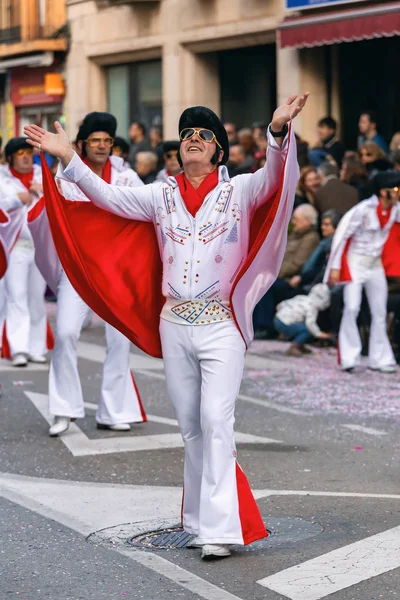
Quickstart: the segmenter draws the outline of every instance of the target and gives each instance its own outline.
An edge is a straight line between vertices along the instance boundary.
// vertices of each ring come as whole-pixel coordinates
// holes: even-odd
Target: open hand
[[[28,137],[28,143],[42,151],[45,151],[62,160],[64,164],[68,164],[73,156],[74,152],[71,146],[67,135],[60,123],[57,121],[53,124],[57,133],[52,133],[34,124],[30,125],[24,127],[24,132]]]
[[[289,97],[285,103],[277,108],[274,113],[271,124],[273,131],[280,131],[284,126],[287,122],[295,118],[301,111],[304,107],[307,101],[309,95],[309,91],[301,96],[293,95]]]

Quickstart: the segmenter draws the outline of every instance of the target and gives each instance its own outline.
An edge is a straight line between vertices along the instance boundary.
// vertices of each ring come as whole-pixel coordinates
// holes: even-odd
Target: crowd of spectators
[[[296,193],[286,252],[278,279],[256,308],[254,315],[255,336],[259,339],[267,339],[282,335],[282,325],[277,331],[276,316],[280,310],[293,310],[282,304],[295,297],[309,294],[315,285],[321,284],[335,230],[342,216],[359,202],[373,195],[372,179],[377,173],[389,170],[400,170],[400,132],[394,134],[389,144],[379,132],[376,116],[372,111],[363,111],[359,118],[357,148],[347,149],[337,134],[337,124],[334,118],[328,116],[319,120],[316,126],[317,144],[311,145],[296,134],[298,157],[301,173]],[[157,180],[166,181],[169,175],[176,175],[181,170],[177,158],[179,142],[163,141],[161,127],[152,127],[147,131],[142,123],[136,121],[131,124],[129,131],[129,141],[117,137],[112,153],[122,156],[137,172],[145,184]],[[238,128],[235,123],[225,122],[230,148],[230,157],[227,166],[230,176],[252,173],[265,165],[267,153],[267,123],[253,122],[252,127]],[[342,296],[340,287],[331,294],[331,307],[320,315],[324,330],[331,332],[331,343],[335,343],[335,334],[339,327],[342,305]],[[368,323],[368,305],[364,301],[360,323]],[[391,295],[389,303],[391,312],[395,309],[400,322],[400,308]],[[397,289],[398,285],[391,280],[391,289]],[[320,338],[326,340],[329,336],[325,333]],[[313,302],[303,300],[304,306]]]

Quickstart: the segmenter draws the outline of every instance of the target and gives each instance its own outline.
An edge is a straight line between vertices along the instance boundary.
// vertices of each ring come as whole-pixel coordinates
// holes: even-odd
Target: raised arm
[[[289,122],[296,117],[306,104],[309,94],[307,93],[298,98],[294,96],[289,97],[286,103],[276,109],[273,116],[271,124],[268,128],[268,146],[265,166],[254,174],[241,176],[241,182],[245,191],[246,197],[249,201],[253,209],[255,209],[262,205],[269,197],[276,192],[279,186],[289,144],[289,135],[274,137],[271,132],[277,133],[283,130],[287,124]],[[293,136],[290,142],[294,144],[295,140]]]
[[[24,132],[30,138],[29,143],[40,150],[48,152],[61,160],[60,177],[76,184],[89,199],[98,207],[123,217],[144,221],[152,221],[153,185],[140,187],[116,186],[108,184],[95,174],[83,162],[71,147],[67,136],[60,124],[56,121],[55,126],[57,133],[51,133],[35,125],[25,127]]]

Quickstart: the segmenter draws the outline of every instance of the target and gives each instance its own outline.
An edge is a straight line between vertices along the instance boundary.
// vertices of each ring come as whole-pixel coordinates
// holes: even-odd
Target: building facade
[[[47,127],[62,116],[65,91],[63,71],[68,44],[66,24],[66,9],[64,0],[0,0],[0,113],[3,141],[21,134],[26,123],[33,122]]]

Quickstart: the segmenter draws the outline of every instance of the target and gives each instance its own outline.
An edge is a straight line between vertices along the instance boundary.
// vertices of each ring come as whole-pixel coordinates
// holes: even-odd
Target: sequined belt
[[[168,298],[165,303],[160,316],[164,319],[173,322],[185,325],[206,325],[217,322],[225,321],[233,319],[231,310],[229,300],[218,298],[202,300],[183,300],[179,302],[174,298]]]

